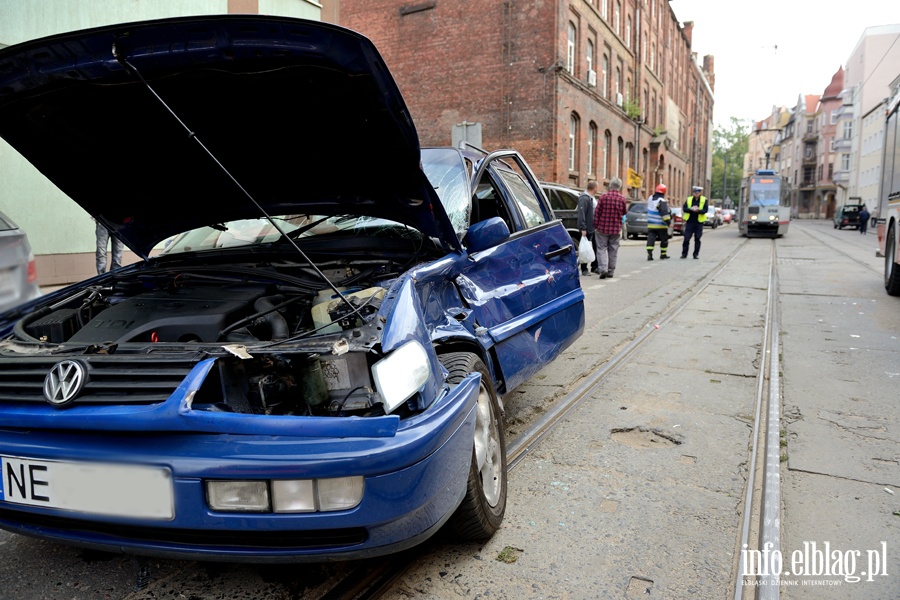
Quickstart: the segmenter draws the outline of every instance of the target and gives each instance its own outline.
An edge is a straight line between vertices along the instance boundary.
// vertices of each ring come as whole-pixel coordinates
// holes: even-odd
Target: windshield
[[[751,179],[749,203],[754,206],[778,206],[780,199],[780,186],[778,180],[768,179]]]
[[[396,237],[421,237],[421,233],[403,224],[385,219],[366,216],[340,215],[333,216],[313,215],[285,215],[272,217],[284,233],[297,240],[314,237],[347,235],[373,237],[388,235]],[[165,242],[162,255],[271,243],[281,239],[281,234],[267,218],[237,220],[199,228],[178,235]]]

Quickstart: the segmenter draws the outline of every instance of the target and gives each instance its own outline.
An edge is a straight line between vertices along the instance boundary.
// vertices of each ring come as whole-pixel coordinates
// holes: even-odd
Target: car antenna
[[[112,53],[117,62],[136,77],[171,115],[188,134],[189,138],[194,140],[222,171],[237,187],[243,194],[261,213],[272,226],[278,231],[281,236],[287,240],[302,257],[329,286],[354,314],[359,312],[359,308],[353,305],[342,293],[334,283],[330,281],[312,260],[306,255],[295,241],[287,235],[281,227],[253,197],[250,193],[230,172],[175,112],[145,79],[139,71],[123,56],[119,53],[114,41],[112,48]]]

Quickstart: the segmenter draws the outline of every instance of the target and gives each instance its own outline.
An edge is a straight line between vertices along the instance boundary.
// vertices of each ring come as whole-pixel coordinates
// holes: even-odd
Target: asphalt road
[[[711,284],[653,336],[626,367],[616,372],[509,474],[509,504],[503,528],[485,545],[453,545],[437,539],[421,546],[422,560],[397,581],[388,598],[582,599],[611,598],[729,598],[740,563],[739,533],[762,336],[771,241],[741,239],[733,225],[705,232],[700,260],[678,260],[680,238],[674,239],[673,260],[647,262],[643,240],[624,242],[614,280],[582,279],[587,298],[587,321],[584,336],[553,364],[505,398],[509,440],[524,429],[560,397],[647,328],[655,328],[663,311],[686,297],[712,272],[718,273]],[[783,433],[781,549],[786,567],[799,551],[801,574],[783,578],[783,598],[898,598],[900,570],[900,418],[896,392],[900,371],[900,298],[887,297],[881,284],[881,260],[875,257],[875,238],[851,230],[833,231],[830,222],[795,222],[788,236],[776,241],[782,357]],[[301,599],[320,597],[323,584],[341,565],[257,566],[154,560],[139,564],[128,557],[85,551],[0,532],[0,598],[86,599],[90,598]],[[826,550],[837,576],[817,574],[813,559]],[[880,559],[876,575],[852,579]]]

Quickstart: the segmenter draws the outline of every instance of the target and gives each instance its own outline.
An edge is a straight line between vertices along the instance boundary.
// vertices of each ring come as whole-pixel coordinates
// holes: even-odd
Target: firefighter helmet
[[[667,191],[667,186],[661,183],[656,186],[656,192],[665,195]]]

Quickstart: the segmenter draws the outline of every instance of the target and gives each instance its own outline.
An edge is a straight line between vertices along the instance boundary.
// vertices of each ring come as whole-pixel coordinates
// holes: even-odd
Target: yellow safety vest
[[[700,211],[696,214],[698,223],[702,223],[706,221],[706,197],[701,195],[699,201],[699,205]],[[692,206],[692,202],[694,199],[693,194],[686,199],[686,203],[689,208]],[[689,221],[688,215],[694,216],[694,213],[686,213],[683,217],[684,221]]]

